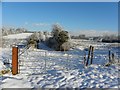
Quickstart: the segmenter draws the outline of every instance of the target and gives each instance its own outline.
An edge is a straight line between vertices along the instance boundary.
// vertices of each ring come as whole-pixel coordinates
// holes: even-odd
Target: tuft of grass
[[[4,70],[0,71],[0,75],[2,75],[6,74],[10,72],[9,68],[8,70]]]
[[[105,64],[105,66],[110,66],[111,64],[112,63],[109,63]]]

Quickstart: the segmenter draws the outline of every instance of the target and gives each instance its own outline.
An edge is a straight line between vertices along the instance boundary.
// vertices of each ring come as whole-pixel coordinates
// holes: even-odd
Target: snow
[[[25,39],[32,35],[34,33],[21,33],[17,34],[13,34],[5,36],[2,37],[5,39]]]
[[[0,70],[1,70],[6,66],[3,65],[2,58],[2,48],[0,48]]]
[[[20,46],[18,47],[25,47],[23,46],[27,45],[28,41],[30,38],[30,36],[34,33],[21,33],[17,34],[13,34],[5,36],[3,36],[3,40],[2,45],[3,48],[11,48],[12,46],[17,44],[18,45]]]
[[[105,66],[105,65],[108,61],[108,48],[106,48],[108,44],[97,43],[91,44],[89,41],[89,43],[86,41],[81,43],[76,42],[76,43],[80,44],[73,49],[69,51],[64,52],[54,51],[53,50],[48,48],[43,44],[39,44],[40,48],[41,49],[34,49],[30,48],[19,57],[19,60],[21,60],[20,72],[18,75],[14,75],[14,76],[10,73],[3,75],[2,74],[1,84],[1,88],[8,88],[6,87],[13,88],[118,88],[118,78],[119,80],[118,73],[118,69],[120,69],[120,66],[117,64],[113,64],[108,67]],[[96,46],[95,47],[93,63],[93,64],[86,67],[83,63],[84,49],[90,45]],[[10,63],[11,61],[11,49],[9,48],[3,48],[2,51],[2,57],[7,58],[9,58]],[[2,64],[3,66],[4,59],[0,60],[0,70],[4,69],[1,66]],[[117,56],[116,50],[112,50]],[[114,58],[117,60],[118,58],[119,57]],[[8,68],[6,65],[5,68]],[[87,52],[86,50],[86,54],[87,56]],[[84,44],[86,45],[81,45]]]
[[[4,66],[2,61],[0,61],[0,70],[1,70],[6,66]]]
[[[18,75],[14,76],[9,74],[5,74],[7,75],[2,76],[2,83],[5,83],[0,86],[3,88],[32,88],[31,84],[29,83],[31,82],[29,82],[22,77],[20,76],[22,75]]]

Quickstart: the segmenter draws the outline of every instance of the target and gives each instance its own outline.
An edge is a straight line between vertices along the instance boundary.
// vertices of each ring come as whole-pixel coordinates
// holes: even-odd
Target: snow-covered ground
[[[119,63],[113,64],[108,67],[104,65],[108,62],[108,50],[111,49],[111,51],[115,54],[115,58],[116,62],[117,62],[119,58],[118,55],[118,48],[112,48],[108,47],[109,44],[88,42],[84,42],[80,41],[82,42],[73,42],[78,44],[80,44],[79,45],[69,51],[63,52],[53,51],[42,44],[39,45],[41,45],[41,49],[33,49],[31,48],[27,50],[19,57],[20,63],[20,65],[19,70],[20,68],[19,74],[14,76],[10,73],[3,75],[1,75],[1,80],[0,85],[1,83],[1,88],[26,88],[24,87],[31,88],[118,88],[119,82],[118,84],[119,76],[119,72],[120,68],[118,64]],[[93,64],[88,66],[89,67],[85,67],[83,62],[84,52],[88,53],[88,51],[84,51],[84,49],[88,48],[89,45],[93,45],[95,49],[94,52]],[[0,70],[11,67],[7,65],[6,66],[3,64],[4,60],[8,59],[9,57],[9,62],[11,62],[11,49],[7,48],[3,48],[2,51],[0,62]]]
[[[18,44],[21,45],[27,45],[28,41],[33,33],[21,33],[17,34],[13,34],[1,37],[3,38],[2,41],[2,47],[5,48],[11,48],[12,46],[17,44],[18,46]]]
[[[32,35],[34,33],[21,33],[17,34],[13,34],[5,36],[2,37],[5,39],[25,39]]]

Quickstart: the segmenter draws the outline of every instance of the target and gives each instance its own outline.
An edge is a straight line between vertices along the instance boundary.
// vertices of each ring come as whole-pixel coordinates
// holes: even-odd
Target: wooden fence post
[[[86,58],[86,52],[84,50],[84,64],[85,66]]]
[[[91,60],[90,64],[92,64],[93,60],[93,55],[94,47],[92,45],[91,52]]]
[[[47,68],[46,65],[47,61],[46,63],[47,57],[47,52],[45,50],[45,65],[44,70],[45,68],[45,73],[47,73],[46,68]]]
[[[112,61],[110,62],[114,63],[114,53],[112,53]]]
[[[87,67],[89,61],[91,49],[92,46],[90,46],[89,49],[88,56],[86,64]]]
[[[109,63],[111,63],[111,53],[109,49]]]
[[[18,74],[18,47],[17,46],[13,46],[12,49],[12,74],[14,75]]]

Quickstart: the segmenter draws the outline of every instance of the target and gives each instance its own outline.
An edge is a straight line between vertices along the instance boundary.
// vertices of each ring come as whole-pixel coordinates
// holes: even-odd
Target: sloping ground
[[[37,75],[31,75],[27,77],[29,78],[27,78],[30,83],[31,81],[31,83],[34,87],[35,88],[68,88],[66,87],[71,88],[118,88],[118,83],[119,85],[118,80],[118,67],[112,66],[108,68],[106,68],[102,66],[94,65],[92,65],[90,66],[82,71],[82,73],[79,69],[71,70],[67,70],[69,71],[63,70],[47,70],[47,74]]]
[[[0,90],[3,88],[33,88],[33,86],[31,86],[31,83],[27,81],[27,80],[24,76],[20,75],[15,75],[15,76],[10,73],[10,72],[6,74],[2,74],[1,71],[3,70],[7,70],[7,69],[4,64],[0,61]]]
[[[72,88],[70,87],[75,88],[117,88],[119,83],[118,82],[119,77],[118,76],[118,69],[120,69],[120,67],[117,65],[111,65],[110,67],[106,67],[104,66],[108,61],[107,55],[108,53],[107,49],[103,49],[103,47],[99,51],[99,46],[95,51],[96,55],[94,57],[93,65],[87,66],[89,67],[84,67],[83,62],[83,52],[80,50],[76,49],[66,52],[67,53],[61,52],[41,50],[33,49],[35,50],[28,50],[27,54],[23,55],[22,58],[22,60],[24,60],[28,63],[24,63],[24,66],[20,68],[24,69],[20,73],[24,72],[23,75],[27,74],[27,78],[28,82],[30,82],[33,87],[34,85],[34,88],[67,88],[65,87]],[[27,57],[25,56],[28,55],[27,58],[28,59],[23,59]],[[33,62],[29,64],[29,61]],[[46,51],[46,55],[45,57],[45,53]],[[32,67],[27,67],[30,66]]]
[[[4,39],[25,39],[30,37],[28,36],[30,36],[34,33],[21,33],[17,34],[12,34],[7,36],[3,36]]]
[[[3,67],[2,56],[2,48],[0,48],[0,71]]]
[[[2,80],[1,84],[1,88],[32,88],[31,83],[30,85],[30,81],[29,83],[26,78],[20,75],[18,75],[14,76],[10,74],[6,74],[0,77],[1,81]]]
[[[12,34],[7,36],[3,36],[2,43],[2,47],[5,48],[10,48],[13,46],[11,45],[15,45],[22,44],[20,45],[25,45],[29,42],[26,40],[29,40],[30,36],[34,33],[20,33],[18,34]]]
[[[27,45],[28,41],[26,40],[29,40],[30,36],[34,33],[21,33],[19,34],[12,34],[7,36],[3,36],[2,45],[3,48],[10,48],[14,45],[18,45],[19,44],[23,45]]]
[[[108,54],[106,49],[97,47],[97,48],[95,51],[96,54],[95,55],[93,61],[94,59],[93,65],[87,66],[89,67],[84,67],[83,62],[83,55],[84,55],[83,51],[77,48],[66,52],[49,51],[45,49],[28,49],[20,58],[22,61],[23,59],[23,66],[21,66],[21,74],[20,74],[14,77],[18,79],[17,80],[21,80],[19,84],[17,83],[15,83],[11,84],[9,78],[12,80],[15,80],[15,82],[17,82],[15,78],[11,78],[11,74],[8,74],[7,78],[3,78],[1,86],[4,87],[14,85],[14,87],[22,86],[22,84],[23,84],[29,87],[36,88],[72,88],[70,87],[75,88],[118,88],[119,83],[118,82],[119,79],[118,74],[118,70],[120,70],[120,66],[119,66],[116,64],[114,64],[108,67],[105,67],[104,64],[108,62],[107,54]],[[3,52],[5,58],[5,53],[9,53],[9,50],[5,50],[8,52]],[[3,77],[6,77],[4,74]]]
[[[78,47],[87,48],[91,45],[95,47],[95,48],[100,47],[106,48],[113,47],[120,47],[120,44],[118,43],[109,43],[97,42],[88,40],[78,39],[71,39],[71,42],[74,47]]]
[[[4,65],[3,61],[4,63],[4,59],[5,60],[9,59],[11,64],[11,54],[10,56],[11,50],[10,49],[4,48],[5,49],[0,48],[0,52],[1,50],[0,55],[0,90],[3,88],[31,88],[34,86],[31,86],[30,82],[28,82],[26,78],[24,76],[20,75],[15,75],[15,76],[10,73],[12,72],[9,72],[5,74],[2,73],[3,70],[9,70],[10,68],[10,66],[8,65]]]

